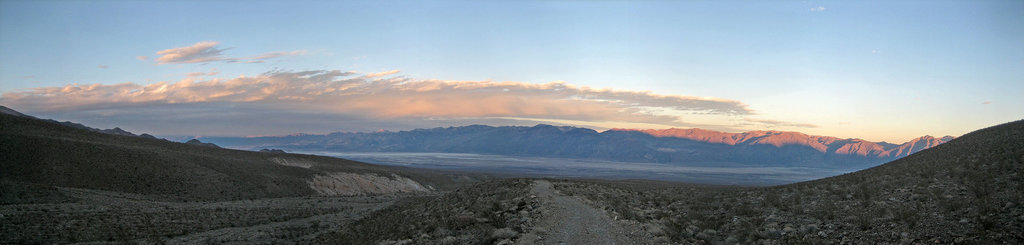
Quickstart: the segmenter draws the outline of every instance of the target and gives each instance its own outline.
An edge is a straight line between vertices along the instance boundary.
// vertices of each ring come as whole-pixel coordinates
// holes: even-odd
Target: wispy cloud
[[[810,8],[810,11],[814,12],[818,12],[825,11],[826,9],[825,7],[821,6],[818,6]]]
[[[784,127],[807,128],[817,128],[818,125],[803,123],[790,122],[784,121],[763,119],[749,118],[750,117],[742,119],[746,122],[750,123],[750,126],[754,126],[770,128]]]
[[[242,58],[242,60],[262,60],[281,57],[303,55],[307,53],[307,51],[303,50],[297,50],[295,51],[282,51],[265,53],[263,54],[247,58]]]
[[[210,70],[212,71],[206,72],[194,72],[186,73],[186,76],[190,78],[206,76],[213,76],[219,74],[219,72],[215,69]]]
[[[98,65],[97,68],[102,69],[107,69],[110,67],[106,65]]]
[[[223,52],[229,49],[218,47],[219,42],[213,41],[202,41],[189,46],[162,50],[157,52],[158,57],[154,59],[158,64],[174,64],[197,63],[220,62],[226,62],[231,63],[235,62],[256,63],[261,63],[267,59],[307,54],[305,50],[271,52],[249,57],[238,58],[226,57]],[[136,59],[144,60],[148,57],[140,56]]]
[[[231,60],[222,56],[222,53],[225,49],[216,48],[219,42],[211,41],[205,41],[196,43],[190,46],[167,49],[156,52],[160,56],[154,59],[160,64],[185,63],[199,63],[206,62]]]
[[[598,89],[561,82],[538,84],[517,82],[429,80],[419,80],[402,77],[386,78],[380,77],[398,72],[392,71],[362,75],[352,72],[318,70],[297,72],[273,72],[251,77],[200,79],[205,73],[196,73],[181,81],[146,84],[125,83],[109,85],[95,84],[85,85],[73,84],[62,87],[47,87],[3,94],[0,103],[27,111],[54,112],[88,110],[113,110],[144,105],[180,105],[212,103],[259,105],[278,110],[298,110],[384,120],[429,119],[457,120],[514,118],[525,120],[566,120],[620,123],[638,123],[674,126],[686,126],[683,116],[716,115],[738,116],[754,114],[752,110],[739,101],[700,97],[656,94],[644,91]]]
[[[400,72],[400,70],[389,70],[391,71],[387,71],[375,73],[370,73],[365,75],[365,77],[372,78],[380,77],[390,75],[395,74]]]

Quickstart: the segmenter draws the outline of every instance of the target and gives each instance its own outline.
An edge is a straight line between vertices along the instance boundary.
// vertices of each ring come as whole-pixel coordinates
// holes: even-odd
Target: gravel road
[[[622,223],[609,217],[607,212],[590,206],[578,197],[568,196],[563,195],[553,188],[552,182],[539,180],[534,183],[533,192],[542,202],[542,210],[544,218],[537,223],[538,236],[531,239],[520,240],[526,243],[551,244],[652,244],[651,236],[633,227],[625,227]]]

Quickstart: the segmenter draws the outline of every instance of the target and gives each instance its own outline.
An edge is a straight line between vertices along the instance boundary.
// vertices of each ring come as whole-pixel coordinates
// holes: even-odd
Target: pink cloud
[[[739,101],[699,97],[655,94],[650,92],[591,88],[563,82],[553,82],[540,84],[519,82],[420,80],[405,78],[379,78],[387,74],[395,74],[398,70],[364,75],[334,70],[328,71],[277,72],[248,77],[202,79],[202,73],[174,82],[165,81],[149,84],[126,83],[109,85],[97,84],[73,84],[61,87],[46,87],[2,94],[0,103],[28,111],[72,111],[84,108],[119,108],[148,104],[175,104],[182,105],[211,102],[253,104],[284,110],[298,110],[381,119],[422,118],[522,118],[685,125],[680,116],[655,113],[650,108],[720,115],[748,115],[754,113]]]
[[[235,62],[256,63],[261,63],[268,59],[290,56],[303,55],[307,53],[305,50],[270,52],[250,57],[237,58],[227,57],[223,54],[226,49],[222,48],[218,48],[219,42],[213,41],[202,41],[189,46],[162,50],[157,52],[159,56],[154,59],[158,64],[174,64],[195,63],[220,62],[226,62],[231,63]],[[148,57],[140,56],[136,59],[144,60]]]
[[[399,73],[401,71],[396,69],[397,70],[393,70],[375,73],[370,73],[365,75],[366,77],[373,78],[385,76]]]
[[[222,52],[226,49],[220,49],[216,47],[219,43],[215,41],[202,41],[194,44],[190,46],[174,48],[162,50],[156,53],[160,56],[154,59],[160,64],[183,63],[200,63],[205,62],[229,60],[229,58],[222,57]]]

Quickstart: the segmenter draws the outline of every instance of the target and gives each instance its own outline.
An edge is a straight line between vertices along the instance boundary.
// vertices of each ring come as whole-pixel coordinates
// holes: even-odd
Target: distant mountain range
[[[480,125],[425,129],[395,132],[351,133],[334,133],[323,135],[299,134],[284,136],[256,137],[202,137],[204,141],[215,143],[224,147],[253,150],[271,148],[303,152],[415,152],[466,153],[607,160],[629,162],[650,162],[700,166],[797,166],[820,167],[866,167],[880,164],[953,140],[952,136],[940,137],[924,136],[899,145],[889,143],[821,136],[813,136],[795,132],[769,131],[756,131],[741,133],[729,133],[698,129],[637,130],[629,129],[614,129],[602,132],[584,128],[540,124],[532,127],[514,126],[497,127]]]
[[[844,139],[833,137],[808,135],[797,132],[773,131],[754,131],[742,133],[730,133],[698,129],[673,129],[655,130],[649,129],[643,130],[621,129],[612,129],[622,131],[636,131],[659,137],[670,137],[688,139],[702,142],[732,145],[741,145],[764,144],[780,147],[791,145],[807,146],[823,153],[842,155],[853,155],[883,158],[888,157],[898,158],[953,140],[954,136],[946,136],[939,138],[926,135],[898,145],[885,142],[872,142],[859,139]]]

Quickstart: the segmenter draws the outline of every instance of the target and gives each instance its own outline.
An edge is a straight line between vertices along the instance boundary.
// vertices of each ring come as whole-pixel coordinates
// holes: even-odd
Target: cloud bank
[[[517,82],[429,80],[412,79],[401,76],[387,78],[397,74],[398,70],[364,74],[334,70],[316,70],[295,72],[275,71],[251,77],[220,78],[204,79],[202,75],[209,75],[217,73],[194,73],[185,79],[174,82],[167,81],[148,84],[125,83],[108,85],[98,84],[72,84],[61,87],[44,87],[2,94],[0,103],[28,112],[56,113],[88,110],[112,112],[122,108],[136,110],[141,106],[170,105],[207,105],[213,103],[223,106],[240,105],[263,107],[268,109],[333,114],[380,120],[455,120],[517,118],[529,120],[561,120],[640,123],[674,126],[687,125],[685,117],[693,115],[719,115],[738,116],[754,114],[744,103],[731,100],[687,96],[654,94],[650,92],[592,88],[559,81],[541,84]],[[178,60],[208,59],[217,56],[184,54]],[[198,50],[185,53],[214,54],[218,52]]]

